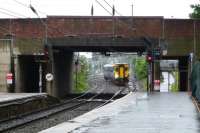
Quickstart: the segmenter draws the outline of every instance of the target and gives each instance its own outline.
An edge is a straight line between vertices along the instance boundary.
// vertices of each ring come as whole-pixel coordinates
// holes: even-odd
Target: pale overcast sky
[[[20,17],[36,17],[36,15],[32,13],[30,9],[28,7],[30,3],[31,3],[36,10],[37,10],[40,17],[45,17],[47,15],[68,15],[89,16],[90,14],[92,2],[94,6],[94,15],[97,16],[109,16],[109,14],[94,0],[0,0],[1,4],[0,5],[0,18]],[[130,16],[131,14],[131,5],[133,2],[133,15],[136,16],[163,16],[166,18],[188,18],[188,14],[192,12],[190,5],[196,3],[200,3],[200,1],[198,0],[106,0],[109,4],[113,5],[114,2],[115,6],[115,7],[118,12],[119,12],[124,16]],[[98,1],[108,10],[112,13],[112,9],[103,1],[105,0],[97,0]]]

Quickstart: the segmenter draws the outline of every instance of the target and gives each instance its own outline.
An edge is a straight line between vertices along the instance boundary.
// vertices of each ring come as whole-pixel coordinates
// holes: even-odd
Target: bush
[[[79,59],[79,64],[78,62],[79,70],[76,70],[76,66],[77,67],[75,64],[75,69],[73,77],[74,77],[74,92],[77,93],[81,93],[87,90],[88,88],[88,77],[89,69],[89,65],[87,61],[87,58],[84,56],[80,56]]]
[[[135,63],[135,70],[136,76],[138,80],[142,80],[147,78],[147,63],[145,59],[146,58],[141,57],[139,58],[134,61]]]
[[[178,82],[178,72],[173,72],[171,73],[175,80],[175,81],[171,86],[170,90],[172,91],[170,92],[178,92],[179,91]]]
[[[136,72],[134,73],[136,77],[136,79],[137,79],[140,86],[142,88],[145,90],[146,90],[147,86],[147,75],[148,77],[147,72],[147,63],[145,58],[144,57],[140,57],[136,59],[133,59],[134,68],[132,69]]]

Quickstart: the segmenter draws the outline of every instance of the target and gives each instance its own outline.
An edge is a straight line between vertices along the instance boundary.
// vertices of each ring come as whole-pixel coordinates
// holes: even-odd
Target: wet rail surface
[[[44,117],[40,119],[39,119],[29,122],[19,125],[15,127],[4,130],[3,130],[0,132],[7,133],[36,133],[47,128],[49,128],[58,124],[64,122],[73,118],[81,115],[97,107],[103,103],[101,102],[87,102],[87,103],[83,105],[76,108],[74,108],[70,110],[65,110],[55,114],[51,115],[47,115]],[[21,122],[22,121],[26,118],[21,118]],[[38,116],[36,115],[35,115],[36,117]]]
[[[123,93],[124,95],[129,93],[131,91],[135,91],[133,90],[137,88],[134,88],[135,84],[135,81],[134,83],[132,76],[130,79],[129,84],[126,85],[128,86],[120,86],[115,84],[111,81],[109,80],[105,80],[103,76],[104,75],[99,74],[101,75],[91,76],[89,79],[89,84],[91,87],[92,88],[96,88],[94,89],[87,90],[92,94],[93,93],[97,93],[101,91],[102,91],[101,93],[106,95],[113,94],[122,89],[125,88],[123,92],[122,91],[122,95]],[[103,91],[101,90],[104,89]]]
[[[99,93],[95,94],[79,95],[77,97],[73,98],[75,95],[71,98],[67,100],[62,101],[62,103],[52,106],[52,107],[41,110],[27,114],[23,115],[20,117],[9,119],[0,123],[0,131],[3,132],[13,132],[11,131],[17,132],[15,130],[25,126],[27,125],[31,126],[18,131],[21,133],[24,132],[34,133],[36,130],[37,132],[41,130],[62,122],[63,118],[57,117],[55,116],[58,115],[58,116],[64,112],[71,112],[69,113],[64,115],[65,121],[70,119],[87,112],[97,107],[99,107],[111,102],[118,97],[119,98],[123,96],[123,95],[118,96],[122,90],[117,92],[119,93],[103,96],[103,94]],[[40,124],[41,119],[45,119],[48,124],[44,124],[47,126],[32,126],[32,124],[30,124],[37,120]],[[48,121],[49,117],[52,117],[50,116],[55,117]],[[95,99],[97,98],[107,98],[105,99]],[[31,128],[33,127],[37,129],[35,129]],[[107,97],[110,96],[110,98]]]
[[[0,131],[3,132],[15,129],[16,128],[25,125],[34,121],[37,121],[41,119],[44,119],[50,116],[55,115],[61,112],[68,111],[68,112],[71,111],[75,110],[79,108],[86,108],[83,110],[87,110],[88,111],[94,108],[95,106],[96,104],[97,107],[106,103],[112,102],[113,99],[110,99],[113,98],[111,97],[116,98],[114,94],[112,95],[108,95],[104,96],[103,95],[99,96],[101,94],[87,94],[86,96],[79,98],[73,97],[75,96],[80,97],[80,94],[77,96],[78,95],[73,95],[73,96],[71,99],[67,100],[63,100],[61,103],[51,106],[48,108],[36,111],[30,113],[24,114],[20,116],[14,117],[13,118],[2,121],[0,121]],[[90,106],[87,105],[90,105],[94,106],[94,107],[91,108]],[[97,98],[95,97],[102,98],[100,99],[95,99]],[[119,96],[117,97],[123,97],[121,96],[123,95]],[[110,98],[109,99],[108,96],[110,96]],[[102,99],[103,98],[107,98],[106,99]],[[88,110],[87,107],[88,106]]]
[[[59,123],[62,122],[63,118],[58,117],[54,117],[58,114],[58,116],[64,112],[70,112],[69,114],[65,114],[64,119],[68,120],[98,107],[102,106],[114,100],[122,97],[126,95],[121,93],[126,90],[126,87],[118,87],[114,85],[110,84],[108,88],[106,82],[106,88],[105,86],[105,82],[102,78],[101,76],[94,79],[90,90],[84,93],[80,94],[71,94],[66,96],[67,98],[61,101],[63,102],[59,104],[43,110],[41,110],[27,114],[11,119],[9,119],[5,121],[1,121],[0,126],[0,131],[9,132],[13,132],[11,131],[18,132],[36,132],[54,125]],[[35,121],[41,121],[51,118],[52,115],[53,119],[47,120],[45,126],[41,126],[37,124],[31,124]],[[108,93],[109,90],[112,90],[111,93]],[[26,128],[20,128],[22,127],[28,127]],[[37,129],[35,129],[31,128],[33,127]],[[34,126],[34,125],[38,125],[39,126]],[[25,126],[28,125],[29,127]]]
[[[89,98],[94,96],[97,94],[93,93],[88,93],[84,95],[84,93],[81,93],[77,94],[70,94],[66,96],[68,99],[71,99],[81,96],[80,100],[81,99],[89,99]],[[100,94],[94,98],[97,99],[108,100],[114,95],[110,93],[106,94]],[[121,94],[117,95],[114,99],[118,99],[126,95],[127,94]]]
[[[104,115],[95,120],[76,129],[71,133],[121,133],[123,130],[123,133],[132,133],[130,132],[139,133],[200,133],[200,123],[199,114],[187,93],[183,93],[154,93],[146,97],[146,95],[139,93],[135,96],[129,98],[128,101],[123,102],[117,106],[117,111],[114,106],[112,111],[106,112],[106,108],[104,112],[107,115]]]

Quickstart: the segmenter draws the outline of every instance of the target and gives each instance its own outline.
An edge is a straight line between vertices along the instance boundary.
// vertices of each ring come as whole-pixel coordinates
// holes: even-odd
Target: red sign
[[[154,84],[159,85],[160,85],[160,80],[154,80]]]
[[[13,74],[11,73],[7,73],[6,77],[7,83],[8,84],[12,84],[13,80]]]

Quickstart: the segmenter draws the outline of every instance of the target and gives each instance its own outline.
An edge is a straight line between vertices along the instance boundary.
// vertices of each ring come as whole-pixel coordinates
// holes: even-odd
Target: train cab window
[[[116,66],[115,71],[119,71],[119,67],[117,67]]]
[[[108,71],[112,72],[113,70],[113,68],[111,67],[106,67],[105,66],[104,71]]]

